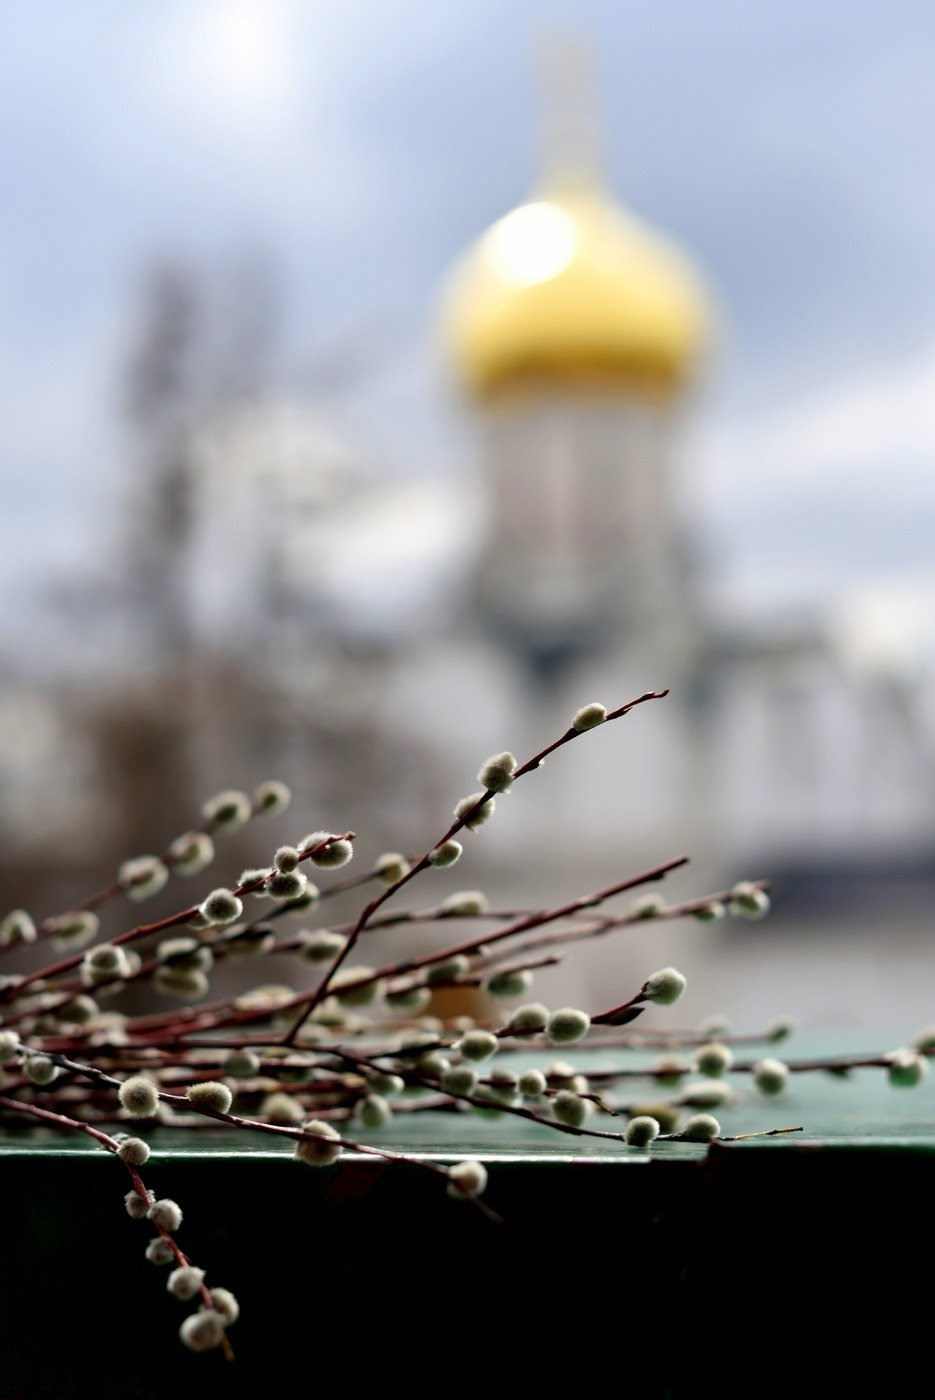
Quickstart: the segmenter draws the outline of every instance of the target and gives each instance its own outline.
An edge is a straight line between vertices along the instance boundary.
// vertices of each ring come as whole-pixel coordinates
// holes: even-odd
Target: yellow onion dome
[[[595,187],[570,185],[517,207],[490,227],[462,257],[451,273],[444,299],[443,332],[458,373],[469,393],[490,402],[505,394],[579,384],[669,396],[688,380],[703,346],[710,317],[704,290],[686,255]]]

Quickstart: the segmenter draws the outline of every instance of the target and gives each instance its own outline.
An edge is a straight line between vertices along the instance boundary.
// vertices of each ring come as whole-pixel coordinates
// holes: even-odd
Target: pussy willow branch
[[[61,1131],[79,1131],[93,1138],[119,1161],[117,1140],[87,1123],[47,1109],[35,1104],[12,1099],[0,1094],[0,1106],[21,1113],[27,1114]],[[170,1232],[154,1221],[150,1221],[153,1227],[169,1246],[179,1266],[187,1268],[190,1264],[190,1259],[180,1248]],[[135,1168],[128,1163],[122,1163],[129,1175],[134,1189],[149,1208],[153,1203],[153,1198]],[[213,1300],[210,1292],[203,1283],[199,1285],[199,1292],[206,1307],[213,1308]]]
[[[720,1144],[731,1144],[759,1138],[782,1136],[805,1131],[803,1124],[794,1126],[775,1128],[767,1130],[760,1130],[741,1134],[714,1138],[713,1142]],[[654,1141],[659,1142],[670,1141],[677,1142],[693,1141],[683,1134],[678,1132],[664,1134],[660,1133]]]
[[[589,1137],[615,1141],[626,1142],[626,1133],[578,1127],[562,1123],[552,1118],[546,1118],[532,1110],[469,1094],[456,1093],[445,1090],[444,1094],[447,1099],[473,1107],[517,1117],[565,1134],[578,1137]],[[716,1141],[733,1142],[763,1136],[777,1136],[803,1131],[803,1126],[779,1128],[724,1138],[718,1137]],[[438,1087],[433,1081],[415,1071],[400,1069],[399,1074],[406,1082],[433,1089]],[[348,1051],[336,1052],[337,1057],[358,1063],[379,1070],[379,1066]],[[658,1141],[691,1141],[678,1133],[659,1134]]]
[[[129,944],[188,922],[200,911],[200,904],[195,904],[155,922],[138,925],[108,941],[115,946]],[[0,989],[0,1000],[11,1000],[20,997],[24,988],[39,980],[47,980],[68,972],[80,966],[83,960],[83,953],[78,953],[48,967],[37,969],[18,980],[15,985]],[[300,860],[304,861],[339,840],[353,840],[356,833],[349,831],[341,835],[331,834],[324,839],[300,853]],[[258,891],[266,881],[264,877],[241,883],[233,888],[231,893],[238,897]],[[98,989],[132,979],[118,977],[98,984]]]
[[[468,940],[428,954],[395,962],[342,984],[342,994],[431,966],[458,955],[469,955],[533,928],[566,916],[618,894],[645,884],[663,879],[669,872],[686,864],[688,857],[675,858],[597,892],[580,897],[551,909],[541,910],[515,922],[500,930]],[[277,1016],[302,1007],[301,1025],[322,1000],[321,989],[334,975],[335,963],[314,993],[301,993],[275,1008]],[[220,1029],[250,1024],[269,1015],[266,1009],[249,1009],[216,1019],[212,1024]],[[279,1036],[277,1043],[286,1046],[293,1044],[301,1024],[297,1021],[286,1033]]]
[[[342,992],[358,989],[381,980],[386,980],[424,969],[460,954],[468,955],[545,923],[580,912],[620,893],[663,878],[671,871],[687,863],[687,857],[678,857],[599,891],[579,897],[555,908],[535,911],[502,929],[422,956],[398,961],[348,982],[342,988]],[[244,1026],[266,1019],[272,1010],[278,1014],[306,1005],[309,993],[301,993],[273,1008],[233,1010],[236,999],[181,1009],[174,1020],[174,1013],[162,1013],[128,1022],[127,1031],[133,1034],[165,1027],[165,1034],[197,1034],[205,1030]],[[285,1045],[293,1043],[294,1029],[288,1034],[277,1034],[274,1042]],[[13,1024],[28,1013],[21,1013],[19,1017],[7,1018],[7,1024]],[[181,1020],[189,1022],[185,1027],[176,1024]],[[63,997],[62,1004],[67,1004],[68,997]]]
[[[446,841],[455,837],[482,808],[496,795],[492,789],[486,789],[471,808],[449,825],[447,831],[434,841],[417,862],[401,875],[399,879],[384,889],[365,906],[348,936],[346,945],[334,959],[331,966],[317,988],[307,996],[297,1019],[283,1038],[284,1045],[293,1043],[305,1022],[327,994],[334,977],[349,956],[374,913],[390,898],[431,864],[430,857],[432,852]],[[587,731],[578,731],[571,725],[563,734],[517,768],[513,774],[513,783],[538,768],[549,755]],[[606,715],[605,722],[621,718],[642,703],[663,698],[668,694],[668,689],[660,692],[647,692]]]
[[[229,956],[232,943],[246,938],[261,925],[272,923],[291,914],[304,911],[307,907],[302,900],[279,903],[247,922],[235,937],[227,929],[204,941],[201,946],[208,948],[217,959]],[[180,1008],[178,1013],[159,1013],[147,1019],[147,1025],[154,1026],[164,1021],[172,1025],[174,1015],[191,1017],[219,1012],[231,1006],[231,1000],[203,1003],[197,1008]],[[319,901],[334,897],[379,879],[378,871],[372,870],[319,889]],[[118,985],[145,980],[159,964],[151,958],[135,970],[97,984],[96,991],[111,989]],[[142,925],[110,941],[118,943],[166,931],[166,922]],[[75,979],[57,988],[61,993],[61,1001],[50,1003],[43,1011],[53,1011],[69,1002],[75,994],[85,990],[80,980]],[[25,984],[52,978],[57,968],[39,968],[27,979],[20,980],[15,987],[9,989],[15,1000]],[[4,1024],[11,1026],[21,1023],[31,1012],[24,1011],[4,1017]],[[291,951],[297,944],[291,940],[275,945],[269,953]],[[354,833],[349,832],[342,838],[333,835],[328,841],[353,838]],[[243,893],[249,887],[243,886],[234,893]],[[181,923],[183,915],[175,915],[175,920]],[[334,929],[339,932],[343,926],[337,924]],[[191,917],[191,910],[186,910],[185,917]],[[382,920],[371,927],[383,926]],[[177,959],[183,959],[185,955],[180,953]]]
[[[592,938],[619,928],[637,925],[646,926],[660,921],[664,922],[694,915],[711,904],[726,902],[731,897],[732,890],[722,890],[712,894],[663,907],[649,916],[632,911],[618,915],[609,914],[566,930],[558,930],[527,941],[512,951],[525,954],[556,943],[567,944]],[[769,882],[765,880],[748,882],[756,889],[768,890]]]
[[[159,1100],[176,1109],[240,1128],[299,1141],[316,1139],[302,1128],[270,1123],[194,1104],[184,1095],[173,1094],[154,1085]],[[339,1138],[338,1142],[344,1148],[393,1163],[414,1166],[444,1178],[447,1184],[450,1176],[446,1170],[425,1159],[370,1146],[351,1139]],[[62,1068],[118,1091],[122,1082],[94,1066],[85,1065],[66,1056],[51,1053],[49,1057]],[[501,1219],[478,1197],[465,1193],[465,1199],[491,1221],[499,1223]],[[36,1105],[0,1098],[0,1104],[6,1104],[17,1109],[36,1109]],[[76,1126],[83,1130],[91,1127],[74,1120]],[[101,1141],[107,1135],[93,1132]]]
[[[73,907],[69,912],[94,912],[114,902],[127,892],[127,887],[118,879]],[[208,820],[203,820],[196,825],[189,828],[183,835],[209,835],[213,837],[223,831],[216,823]],[[179,862],[179,857],[172,855],[172,847],[177,837],[172,840],[158,857],[161,863],[171,872]],[[37,927],[36,932],[38,939],[55,933],[55,917],[44,919]],[[264,812],[254,801],[247,821],[251,821]],[[0,953],[8,951],[8,948],[2,948]]]
[[[441,1092],[451,1101],[472,1107],[516,1117],[571,1135],[593,1137],[625,1142],[625,1134],[595,1129],[577,1128],[537,1114],[533,1110],[474,1095],[454,1092],[446,1089]],[[415,1070],[401,1066],[396,1072],[406,1083],[427,1088],[437,1092],[439,1087],[436,1082]],[[356,1055],[351,1051],[343,1048],[332,1051],[336,1058],[381,1072],[383,1067],[367,1057]]]
[[[402,960],[346,984],[342,991],[357,989],[384,978],[397,978],[409,972],[422,970],[458,954],[484,953],[494,944],[562,917],[575,917],[622,892],[663,878],[666,874],[687,862],[687,857],[679,857],[650,870],[549,910],[529,911],[506,928],[417,958]],[[503,955],[513,958],[518,954],[554,944],[572,942],[599,935],[615,928],[653,921],[633,912],[622,915],[611,915],[534,939]],[[194,1008],[183,1008],[179,1014],[193,1022],[192,1030],[208,1029],[210,1025],[245,1024],[263,1017],[263,1011],[239,1013],[233,1018],[210,1020],[231,1007],[231,999]],[[691,915],[713,902],[728,898],[731,891],[722,891],[661,909],[652,919],[666,920]],[[459,916],[435,906],[427,910],[402,912],[371,924],[371,931],[392,923],[448,920]],[[162,1024],[173,1026],[174,1013],[160,1013],[145,1020],[148,1030]],[[151,973],[158,964],[151,959],[129,978],[114,981],[138,979]],[[81,983],[63,989],[61,1001],[44,1010],[67,1004],[70,995],[83,988]],[[464,917],[471,919],[507,917],[516,911],[485,912]],[[284,940],[271,951],[286,952],[299,945],[292,940]],[[301,994],[280,1010],[302,1005],[306,994]],[[7,1019],[7,1024],[16,1024],[30,1013],[24,1011]],[[223,936],[204,945],[213,949],[229,941]],[[496,954],[483,963],[490,966],[499,960]],[[249,928],[270,920],[260,917]],[[335,925],[334,932],[352,925]],[[273,916],[289,910],[271,910]],[[757,887],[764,888],[767,882],[759,881]],[[148,932],[158,926],[145,926]],[[413,979],[412,986],[423,985]]]

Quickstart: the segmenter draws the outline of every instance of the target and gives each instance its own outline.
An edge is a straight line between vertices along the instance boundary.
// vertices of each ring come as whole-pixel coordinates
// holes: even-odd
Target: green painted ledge
[[[185,1214],[178,1240],[197,1264],[239,1296],[244,1314],[231,1335],[237,1360],[185,1354],[175,1336],[186,1309],[165,1292],[165,1275],[142,1258],[149,1228],[123,1212],[124,1173],[106,1153],[51,1133],[28,1133],[0,1144],[0,1399],[5,1400],[195,1397],[398,1389],[513,1391],[521,1369],[524,1393],[555,1394],[566,1363],[575,1361],[574,1394],[620,1389],[638,1360],[640,1396],[772,1395],[769,1385],[730,1384],[732,1369],[743,1376],[742,1339],[757,1339],[756,1374],[775,1366],[806,1378],[782,1394],[862,1394],[860,1374],[887,1337],[922,1338],[930,1331],[928,1274],[935,1236],[935,1077],[913,1090],[893,1090],[879,1071],[859,1071],[847,1082],[820,1075],[795,1077],[787,1094],[769,1102],[744,1089],[741,1103],[718,1114],[727,1133],[803,1122],[805,1136],[705,1148],[663,1144],[652,1155],[520,1125],[467,1118],[401,1120],[383,1139],[388,1145],[442,1161],[477,1153],[490,1164],[489,1201],[504,1221],[493,1226],[424,1173],[349,1154],[337,1167],[321,1171],[294,1162],[289,1151],[227,1132],[155,1132],[146,1184],[178,1200]],[[889,1355],[890,1394],[909,1393],[900,1371],[918,1347],[911,1339]],[[724,1379],[715,1392],[698,1378],[699,1355]],[[822,1046],[804,1040],[786,1053],[820,1054]],[[819,1383],[824,1358],[834,1375],[830,1388]],[[886,1040],[869,1041],[840,1049],[883,1048]]]
[[[733,1145],[733,1150],[789,1151],[802,1146],[839,1150],[881,1149],[935,1151],[935,1072],[914,1089],[893,1089],[880,1069],[864,1069],[842,1079],[819,1072],[790,1076],[787,1090],[779,1098],[765,1099],[752,1088],[749,1075],[729,1076],[737,1101],[714,1111],[726,1136],[802,1124],[803,1133]],[[639,1166],[649,1155],[606,1140],[562,1134],[504,1115],[496,1122],[468,1113],[461,1115],[414,1114],[400,1116],[383,1132],[366,1131],[366,1142],[430,1159],[449,1160],[467,1155],[498,1163],[597,1161]],[[272,1145],[269,1136],[208,1128],[159,1130],[141,1127],[158,1160],[229,1156],[271,1160],[290,1157],[290,1147]],[[0,1158],[25,1154],[90,1155],[105,1163],[108,1157],[89,1140],[44,1129],[25,1128],[23,1132],[0,1137]],[[897,1046],[899,1040],[849,1032],[838,1037],[801,1037],[769,1052],[789,1058],[820,1058],[834,1053],[879,1052]],[[615,1064],[651,1064],[656,1054],[616,1051],[563,1054],[584,1070]],[[689,1163],[707,1155],[704,1146],[662,1143],[652,1148],[653,1160]],[[634,1098],[665,1097],[671,1090],[652,1090],[639,1080],[632,1091]],[[594,1118],[591,1125],[613,1131],[614,1120],[602,1115]],[[517,1055],[509,1059],[516,1069],[537,1061]]]

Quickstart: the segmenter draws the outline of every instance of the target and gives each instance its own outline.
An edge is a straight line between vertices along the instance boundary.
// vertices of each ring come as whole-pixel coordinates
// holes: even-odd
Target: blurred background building
[[[935,882],[935,713],[930,621],[935,582],[929,552],[904,527],[914,510],[886,514],[866,488],[866,440],[876,434],[879,487],[916,501],[917,458],[930,467],[932,276],[915,275],[922,351],[903,373],[879,370],[868,388],[841,350],[854,393],[786,391],[788,414],[760,408],[761,434],[712,427],[721,381],[732,376],[729,292],[693,245],[691,216],[677,241],[618,203],[611,167],[619,138],[596,95],[619,76],[625,38],[663,78],[676,52],[644,19],[627,35],[597,13],[592,48],[580,37],[548,45],[535,110],[496,134],[497,151],[540,131],[539,171],[528,198],[491,155],[491,129],[447,134],[478,174],[442,184],[425,208],[438,227],[433,255],[423,260],[422,341],[375,317],[374,267],[394,278],[377,219],[346,252],[357,282],[339,335],[270,238],[160,236],[157,219],[109,363],[118,368],[105,393],[120,413],[111,469],[97,478],[82,446],[60,457],[69,480],[30,485],[29,451],[10,449],[6,521],[8,621],[0,655],[0,892],[45,914],[187,826],[203,795],[281,775],[295,788],[298,826],[356,827],[364,860],[389,847],[422,850],[489,751],[534,752],[588,699],[616,704],[649,688],[670,686],[670,699],[574,747],[501,804],[495,836],[477,838],[468,879],[519,902],[580,892],[685,849],[697,862],[685,893],[764,873],[777,881],[776,923],[634,939],[632,956],[680,960],[703,994],[751,1016],[767,1005],[760,974],[809,1014],[887,1020],[907,997],[926,1015],[924,991],[879,974],[888,952],[924,949]],[[283,49],[304,23],[292,6],[228,2],[174,10],[162,59],[216,65],[246,137],[260,139],[287,78],[314,83]],[[689,94],[674,106],[660,142],[659,112],[631,122],[628,142],[646,140],[703,209],[691,165],[665,153],[694,123]],[[851,551],[898,526],[883,567],[826,573],[826,555]],[[39,394],[24,438],[38,454],[59,406]],[[321,265],[321,213],[313,200],[289,211]],[[712,532],[711,480],[742,501]],[[812,499],[796,477],[824,458],[830,486]],[[43,512],[61,540],[81,520],[82,548],[46,549]],[[400,390],[412,344],[419,344],[421,392]],[[460,234],[489,202],[498,218],[472,242]],[[445,94],[427,90],[423,120],[453,110]],[[163,105],[189,128],[196,115],[175,92]],[[775,487],[759,503],[747,480],[772,469]],[[935,28],[911,5],[906,11],[935,54]],[[294,352],[296,302],[314,328]],[[792,337],[775,364],[814,355]],[[374,199],[389,228],[398,189]],[[914,512],[935,528],[935,498],[927,495]],[[528,61],[530,30],[512,38],[519,63]],[[851,957],[839,997],[827,978]],[[745,561],[730,580],[717,551]],[[477,198],[489,170],[503,193]],[[725,248],[736,243],[729,207],[723,213]],[[763,171],[744,171],[745,180],[775,191]],[[891,49],[912,79],[913,61],[899,43]]]

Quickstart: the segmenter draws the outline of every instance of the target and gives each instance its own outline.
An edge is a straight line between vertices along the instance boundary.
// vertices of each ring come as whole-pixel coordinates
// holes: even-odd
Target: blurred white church
[[[596,143],[573,105],[555,103],[543,176],[530,198],[495,222],[457,262],[440,295],[443,350],[475,459],[461,476],[382,479],[361,467],[344,440],[295,392],[228,397],[193,419],[183,395],[169,396],[154,436],[159,448],[139,473],[132,519],[144,519],[127,567],[146,581],[135,596],[129,634],[95,667],[16,711],[45,726],[40,763],[32,745],[6,745],[0,757],[17,830],[30,803],[51,810],[36,773],[54,774],[63,831],[78,810],[62,798],[65,771],[76,795],[94,778],[87,731],[68,717],[92,714],[105,688],[170,698],[185,746],[172,780],[184,773],[195,797],[217,785],[297,772],[303,806],[322,804],[314,823],[359,824],[357,812],[337,810],[352,755],[360,759],[362,787],[381,751],[404,756],[406,781],[385,780],[386,827],[406,794],[415,794],[414,831],[472,786],[475,767],[488,752],[508,747],[522,759],[559,732],[578,705],[597,698],[613,706],[648,689],[670,687],[670,698],[582,741],[501,805],[498,857],[605,872],[689,849],[715,877],[846,862],[865,869],[897,860],[930,863],[935,790],[930,681],[864,647],[859,612],[842,628],[833,609],[787,624],[765,616],[737,623],[707,603],[696,524],[683,513],[684,422],[697,408],[716,330],[711,298],[687,254],[615,201],[592,154]],[[350,735],[325,792],[318,778],[342,734]],[[320,741],[312,764],[307,736],[313,728]]]

